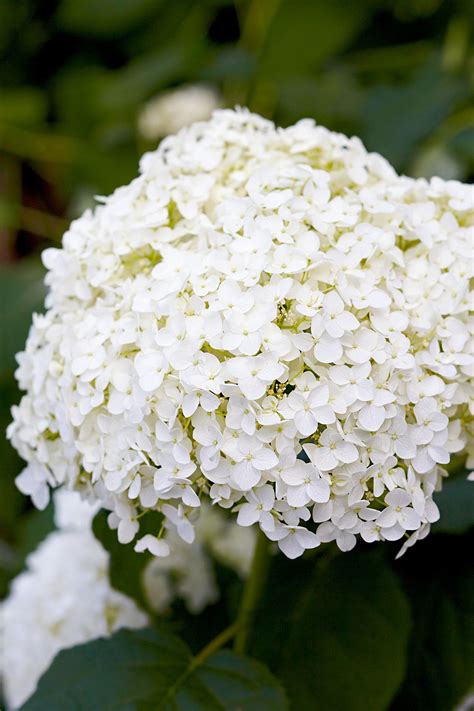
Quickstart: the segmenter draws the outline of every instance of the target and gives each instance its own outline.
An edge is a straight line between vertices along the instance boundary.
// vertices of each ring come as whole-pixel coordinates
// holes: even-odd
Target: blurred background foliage
[[[144,0],[0,0],[0,303],[1,307],[0,396],[0,592],[5,593],[9,579],[21,569],[24,557],[51,526],[51,512],[34,512],[12,483],[22,464],[3,437],[11,405],[20,398],[13,378],[15,353],[23,347],[33,310],[41,310],[44,296],[39,251],[58,242],[70,219],[91,205],[95,194],[106,194],[135,176],[140,153],[157,145],[141,134],[138,120],[147,101],[174,87],[198,83],[214,89],[221,106],[246,105],[284,126],[306,116],[333,129],[360,136],[369,149],[382,152],[399,171],[419,177],[434,174],[470,182],[474,174],[474,108],[472,102],[474,79],[474,2],[468,0]],[[472,580],[464,566],[472,550],[473,496],[462,476],[451,479],[439,499],[443,515],[436,537],[412,549],[404,562],[392,566],[414,602],[412,636],[409,649],[410,671],[393,709],[451,709],[472,681],[464,631],[472,624]],[[272,664],[271,652],[257,646],[257,653]],[[388,544],[383,555],[393,560],[394,549]],[[450,564],[450,581],[445,580],[442,567]],[[326,710],[347,708],[329,703]]]

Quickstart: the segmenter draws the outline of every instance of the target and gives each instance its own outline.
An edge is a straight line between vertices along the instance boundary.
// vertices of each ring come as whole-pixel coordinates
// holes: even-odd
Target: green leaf
[[[213,655],[197,670],[196,675],[202,684],[209,689],[218,702],[214,708],[239,711],[277,711],[287,709],[287,703],[283,689],[278,682],[263,664],[254,660],[236,654],[228,650],[222,650]],[[189,705],[182,708],[189,709]]]
[[[435,494],[434,499],[440,510],[440,519],[433,527],[433,531],[451,533],[462,533],[466,531],[474,525],[474,482],[467,480],[468,471],[461,475],[454,477],[450,477],[444,482],[442,491]]]
[[[378,553],[357,552],[339,556],[326,565],[317,566],[311,580],[303,589],[293,608],[294,612],[280,670],[281,677],[287,688],[293,707],[299,711],[385,711],[403,679],[406,661],[406,650],[410,625],[409,605],[396,577]]]
[[[474,163],[474,125],[466,125],[451,139],[451,147],[456,156],[460,158],[466,158],[470,161],[470,165]],[[471,117],[471,123],[474,124],[474,119]]]
[[[39,89],[31,87],[24,87],[11,89],[3,88],[0,97],[0,123],[10,123],[28,126],[43,122],[46,117],[47,109],[47,103],[45,94]]]
[[[272,558],[265,591],[260,604],[256,612],[256,623],[251,635],[251,653],[266,664],[279,676],[286,653],[289,631],[292,627],[294,612],[301,603],[302,596],[308,587],[312,588],[315,560],[313,556],[306,554],[304,557],[292,560],[278,554]],[[317,556],[321,555],[318,550]]]
[[[22,467],[22,462],[6,437],[6,429],[11,420],[11,407],[19,398],[18,389],[11,373],[0,379],[0,536],[8,539],[14,538],[18,527],[20,512],[26,500],[16,487],[14,483],[14,478],[20,471]]]
[[[207,81],[219,82],[229,80],[247,80],[255,68],[255,58],[249,53],[242,48],[237,46],[224,46],[216,55],[206,68],[203,70],[201,78]]]
[[[365,101],[365,92],[357,83],[352,73],[341,66],[325,70],[320,76],[312,77],[294,77],[284,80],[280,84],[279,107],[278,115],[285,126],[298,121],[302,116],[315,118],[317,123],[330,127],[334,130],[342,131],[350,135],[354,133],[360,113]],[[344,103],[339,99],[344,95]]]
[[[0,337],[0,535],[13,539],[18,525],[18,518],[25,499],[16,488],[13,480],[22,468],[22,462],[6,438],[5,431],[11,420],[10,410],[12,405],[21,398],[13,374],[16,364],[15,355],[18,351],[23,350],[32,318],[32,311],[41,311],[45,293],[42,281],[44,271],[38,259],[28,257],[13,264],[3,265],[0,269],[0,320],[5,337]]]
[[[413,605],[413,618],[414,622],[409,649],[406,680],[390,711],[451,711],[472,688],[474,677],[474,572],[472,564],[472,552],[474,545],[474,530],[465,536],[438,535],[429,537],[406,554],[398,563],[407,593]]]
[[[132,597],[144,608],[148,606],[142,582],[143,572],[147,564],[152,559],[152,554],[147,551],[140,553],[135,552],[133,542],[129,544],[123,544],[118,541],[117,531],[110,529],[107,522],[108,512],[100,511],[93,519],[93,531],[95,536],[101,543],[110,556],[109,565],[110,582],[114,588]],[[140,518],[140,535],[153,534],[158,534],[162,521],[162,515],[157,512],[151,512]]]
[[[44,270],[38,259],[28,258],[20,261],[13,265],[4,266],[0,268],[0,319],[4,333],[9,337],[0,339],[0,374],[12,372],[16,366],[15,355],[19,350],[23,350],[30,325],[33,312],[42,310],[45,293],[43,282]]]
[[[464,82],[458,77],[442,72],[434,60],[421,68],[410,81],[401,86],[378,86],[370,92],[363,116],[364,127],[362,137],[368,149],[379,151],[398,169],[408,167],[413,161],[416,148],[423,141],[437,128],[451,111],[457,100],[461,98],[465,92]]]
[[[123,630],[108,639],[102,639],[61,652],[40,681],[36,693],[22,706],[22,711],[140,711],[174,710],[183,711],[283,711],[287,706],[284,694],[278,683],[262,664],[227,651],[220,651],[206,658],[200,663],[197,657],[193,658],[189,649],[180,639],[164,628],[131,631]]]
[[[97,145],[90,142],[86,145],[79,158],[72,174],[73,184],[77,186],[86,186],[91,193],[109,194],[119,186],[126,184],[137,175],[138,155],[135,148],[131,142],[115,142],[114,145]]]
[[[102,94],[111,83],[113,74],[103,67],[98,65],[79,66],[73,65],[65,65],[56,75],[54,83],[54,104],[60,123],[66,127],[67,132],[72,132],[76,135],[87,137],[90,141],[91,136],[97,125],[108,112],[108,107],[103,105],[101,98]]]
[[[469,183],[469,177],[474,173],[474,118],[471,116],[471,125],[464,126],[449,142],[447,147],[453,157],[463,168],[463,174],[459,177]]]
[[[137,25],[144,22],[153,15],[162,3],[158,0],[102,0],[98,3],[94,0],[63,0],[58,10],[57,21],[61,28],[82,35],[86,35],[112,38],[118,34],[126,34]]]
[[[362,27],[367,17],[367,6],[361,3],[355,13],[349,0],[332,0],[328,2],[321,0],[282,0],[269,27],[265,45],[261,54],[258,72],[261,78],[272,79],[293,76],[300,76],[321,66],[323,62],[347,47]]]
[[[200,48],[196,49],[195,45],[180,45],[176,42],[171,46],[164,47],[139,57],[132,61],[122,69],[116,71],[102,94],[101,99],[103,106],[109,109],[131,109],[136,110],[137,106],[155,92],[175,81],[184,74],[191,60],[197,61],[199,58]]]

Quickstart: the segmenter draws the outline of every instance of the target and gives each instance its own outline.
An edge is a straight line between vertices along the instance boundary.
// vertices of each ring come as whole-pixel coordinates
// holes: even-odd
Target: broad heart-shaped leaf
[[[116,530],[111,530],[107,522],[108,512],[102,510],[97,513],[93,522],[93,533],[110,555],[109,566],[109,575],[112,586],[116,589],[134,598],[139,605],[144,608],[148,608],[142,582],[144,568],[153,555],[147,551],[138,554],[134,549],[134,542],[127,544],[119,543]],[[151,512],[140,518],[140,534],[144,535],[148,533],[158,534],[162,521],[162,515],[157,512]]]
[[[272,668],[277,670],[287,689],[293,708],[299,711],[386,711],[404,676],[406,661],[406,650],[410,626],[409,605],[396,577],[379,552],[360,551],[342,554],[327,563],[322,559],[318,565],[317,556],[309,559],[309,578],[305,581],[300,569],[298,576],[299,596],[290,603],[291,614],[287,622],[280,621],[288,631],[287,639],[279,641],[285,650],[279,661],[271,660]],[[284,612],[284,601],[280,601],[280,607]],[[266,593],[271,598],[272,590]]]
[[[269,711],[284,711],[287,707],[285,696],[279,684],[262,664],[225,650],[210,655],[200,664],[181,640],[164,628],[141,630],[122,630],[109,639],[101,639],[61,652],[40,681],[36,692],[24,705],[20,711]]]
[[[474,681],[474,570],[472,556],[474,545],[474,529],[463,535],[431,535],[408,552],[398,563],[403,582],[413,606],[413,627],[409,649],[406,680],[389,711],[452,711],[473,687]]]

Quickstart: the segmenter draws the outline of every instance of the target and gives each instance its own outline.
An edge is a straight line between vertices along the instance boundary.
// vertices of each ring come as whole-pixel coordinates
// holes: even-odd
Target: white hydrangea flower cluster
[[[109,557],[91,531],[92,520],[98,508],[81,499],[78,493],[60,489],[54,495],[56,531],[49,535],[27,561],[27,570],[14,579],[9,596],[0,606],[0,681],[9,709],[17,708],[33,693],[41,676],[49,667],[58,651],[111,634],[122,627],[137,628],[148,625],[148,616],[138,608],[133,600],[112,588],[108,578]],[[143,581],[146,597],[151,609],[159,613],[166,613],[175,599],[181,598],[191,613],[198,613],[218,599],[219,595],[212,562],[214,557],[243,576],[247,575],[254,544],[254,531],[241,528],[234,522],[227,520],[223,512],[204,505],[197,527],[197,537],[190,546],[171,530],[169,535],[170,555],[165,558],[153,558],[145,568]],[[219,532],[219,546],[215,535]]]
[[[140,176],[73,223],[63,239],[63,248],[44,252],[49,290],[46,315],[35,317],[25,353],[19,355],[18,381],[27,392],[15,410],[9,437],[28,463],[17,484],[40,507],[48,500],[48,488],[65,482],[113,510],[120,540],[127,542],[139,535],[140,514],[150,509],[162,511],[169,527],[190,543],[203,497],[224,508],[236,508],[240,526],[256,525],[290,558],[332,539],[343,551],[353,548],[359,535],[367,542],[424,536],[439,513],[432,494],[440,488],[451,454],[465,452],[473,406],[473,322],[470,316],[474,211],[472,187],[457,182],[400,177],[380,155],[368,153],[357,138],[348,138],[304,120],[284,130],[249,112],[224,110],[162,142],[158,150],[142,157]],[[170,548],[158,532],[138,540],[137,547],[165,556]]]
[[[9,710],[19,708],[34,691],[41,676],[49,667],[58,651],[101,637],[108,636],[120,628],[138,628],[146,626],[149,618],[136,605],[134,601],[111,587],[108,577],[108,555],[90,531],[90,522],[93,509],[79,501],[76,494],[72,500],[62,496],[57,505],[56,523],[62,527],[49,535],[27,559],[27,569],[13,580],[9,596],[0,606],[0,678]]]
[[[169,134],[176,133],[182,128],[195,122],[209,119],[214,111],[218,108],[220,103],[218,94],[214,87],[204,84],[181,85],[177,88],[162,92],[147,102],[138,116],[138,129],[140,133],[146,140],[153,141]]]

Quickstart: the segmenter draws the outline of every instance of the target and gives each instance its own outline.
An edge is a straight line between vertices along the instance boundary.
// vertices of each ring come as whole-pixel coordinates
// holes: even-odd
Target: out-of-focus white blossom
[[[413,166],[413,175],[423,177],[430,177],[434,175],[442,175],[447,179],[458,179],[462,174],[462,165],[455,155],[447,150],[445,146],[435,145],[422,150],[417,157]]]
[[[457,705],[454,711],[474,711],[474,692],[471,692],[462,700],[460,704]]]
[[[54,521],[57,529],[73,531],[75,530],[80,531],[90,530],[94,516],[99,510],[98,502],[92,504],[85,500],[76,492],[60,488],[54,492]]]
[[[145,569],[144,578],[144,585],[150,605],[157,612],[165,612],[175,598],[182,598],[190,612],[199,613],[208,605],[216,601],[219,595],[211,560],[201,541],[197,539],[191,544],[187,543],[172,529],[167,537],[170,547],[170,555],[166,557],[159,557],[153,558]]]
[[[211,554],[219,563],[232,569],[241,577],[245,578],[249,573],[255,545],[256,535],[255,529],[242,527],[228,517],[222,515],[221,511],[215,506],[211,508],[208,504],[204,504],[199,518],[196,524],[197,539],[203,543]]]
[[[167,135],[177,133],[180,129],[197,121],[204,121],[210,118],[212,114],[219,106],[219,100],[216,90],[209,85],[186,85],[161,93],[147,102],[138,117],[138,130],[144,138],[151,141]]]
[[[136,628],[146,626],[148,618],[130,598],[111,588],[108,577],[108,555],[89,530],[70,522],[66,529],[52,532],[27,560],[27,569],[13,581],[9,596],[0,607],[1,660],[0,673],[5,697],[9,708],[18,708],[33,693],[42,674],[47,670],[56,654],[63,649],[106,636],[123,627]]]
[[[144,578],[145,589],[151,607],[158,612],[165,612],[176,597],[182,599],[191,613],[198,613],[220,597],[212,561],[214,559],[223,565],[232,569],[241,577],[245,577],[249,571],[255,542],[255,531],[242,528],[220,509],[203,504],[195,528],[195,537],[192,543],[185,542],[176,529],[169,521],[166,539],[170,547],[170,556],[153,558],[145,569]]]
[[[472,292],[473,188],[454,181],[414,179],[398,175],[380,155],[368,153],[357,138],[348,138],[305,120],[283,130],[249,112],[223,110],[163,141],[157,151],[143,156],[140,176],[72,224],[60,248],[44,252],[49,290],[45,315],[35,316],[25,352],[19,355],[17,377],[26,394],[14,412],[9,437],[28,464],[16,483],[40,507],[47,504],[50,488],[65,483],[111,511],[120,538],[165,556],[172,530],[189,544],[204,501],[234,511],[243,527],[254,522],[292,558],[324,541],[335,540],[342,550],[351,550],[360,535],[366,542],[422,537],[439,515],[433,497],[447,472],[442,467],[468,447],[468,424],[474,410]],[[140,538],[140,513],[152,509],[165,514],[163,531]]]
[[[3,688],[10,709],[17,708],[32,694],[40,677],[49,667],[54,657],[60,650],[110,634],[123,627],[135,628],[145,626],[149,619],[130,598],[111,588],[108,575],[109,557],[91,531],[92,520],[98,508],[81,499],[78,493],[60,489],[54,494],[56,532],[50,534],[27,561],[27,570],[14,579],[8,599],[0,605],[0,684]],[[159,613],[167,612],[174,600],[181,598],[190,612],[197,613],[219,598],[212,559],[216,559],[243,576],[248,572],[255,537],[254,532],[241,528],[221,511],[204,505],[196,530],[197,536],[191,545],[185,543],[173,529],[168,534],[169,556],[152,559],[145,569],[143,580],[145,593],[151,609]]]

